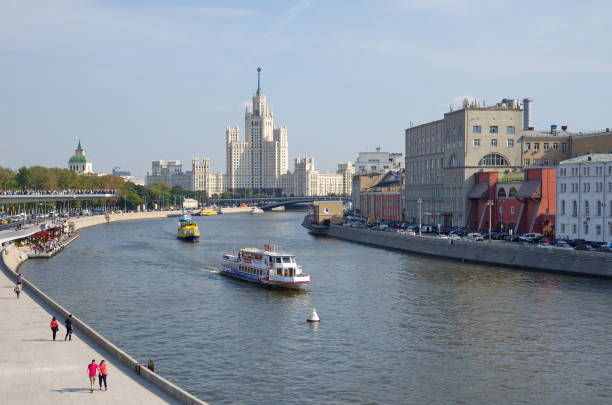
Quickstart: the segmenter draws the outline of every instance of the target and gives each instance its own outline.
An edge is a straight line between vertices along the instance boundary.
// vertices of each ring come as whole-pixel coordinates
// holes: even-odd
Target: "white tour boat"
[[[227,276],[267,286],[294,289],[298,289],[310,284],[310,278],[309,274],[303,273],[301,268],[296,262],[294,255],[277,251],[273,251],[269,245],[265,245],[263,250],[255,248],[245,248],[229,253],[223,255],[223,264],[221,273]]]
[[[264,212],[261,208],[257,207],[253,207],[250,212],[252,214],[263,214]]]

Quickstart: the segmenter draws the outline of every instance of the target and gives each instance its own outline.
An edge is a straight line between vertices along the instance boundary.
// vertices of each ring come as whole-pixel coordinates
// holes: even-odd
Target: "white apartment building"
[[[258,87],[251,101],[251,105],[246,107],[245,116],[245,140],[240,140],[240,132],[238,127],[227,127],[226,135],[227,190],[241,192],[250,189],[256,193],[263,193],[271,195],[281,194],[282,190],[279,186],[279,178],[288,172],[288,154],[287,127],[274,127],[273,114],[267,105],[266,96],[261,89],[260,76],[261,68],[258,68]]]
[[[158,182],[164,182],[173,187],[179,186],[186,190],[201,191],[206,191],[208,195],[219,194],[225,190],[224,177],[221,172],[213,173],[211,171],[210,159],[206,158],[202,160],[196,158],[192,158],[192,171],[183,171],[183,163],[179,160],[173,160],[166,162],[162,160],[152,161],[152,172],[146,174],[145,181],[145,185],[150,186]]]
[[[350,162],[338,164],[338,168],[336,173],[332,174],[319,173],[315,168],[315,163],[313,158],[309,157],[299,157],[295,159],[295,169],[293,173],[287,173],[279,178],[279,184],[282,188],[285,195],[304,196],[320,196],[350,194],[351,190],[351,180],[355,172],[355,168]]]
[[[555,236],[560,239],[584,239],[588,241],[607,242],[612,242],[612,154],[590,154],[562,161],[557,168],[557,212]]]
[[[397,153],[383,152],[380,147],[376,147],[376,152],[360,152],[355,162],[356,174],[360,175],[364,175],[376,173],[385,173],[392,170],[397,170],[404,167],[404,158],[402,153]]]
[[[463,108],[445,113],[443,119],[405,129],[406,138],[405,189],[403,216],[406,221],[417,222],[421,209],[423,224],[433,224],[440,223],[444,226],[467,226],[471,208],[470,195],[474,195],[474,173],[481,171],[494,171],[507,172],[521,169],[521,149],[518,141],[523,127],[529,127],[530,114],[529,105],[531,100],[504,99],[502,102],[490,107],[482,107],[476,103],[464,102]]]

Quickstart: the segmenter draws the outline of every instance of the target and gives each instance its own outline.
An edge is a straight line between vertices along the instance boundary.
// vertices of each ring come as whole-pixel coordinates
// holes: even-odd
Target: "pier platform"
[[[3,318],[0,327],[0,404],[21,405],[52,404],[57,405],[94,404],[176,404],[180,403],[149,382],[139,377],[134,370],[130,369],[117,361],[104,349],[90,340],[76,328],[72,341],[64,341],[65,331],[63,324],[64,317],[59,317],[41,299],[29,293],[27,286],[17,300],[13,290],[14,284],[4,270],[0,269],[0,312]],[[87,366],[93,358],[98,362],[104,358],[108,364],[108,391],[98,391],[90,393]],[[57,316],[60,326],[56,341],[52,341],[52,334],[49,325],[52,316]]]

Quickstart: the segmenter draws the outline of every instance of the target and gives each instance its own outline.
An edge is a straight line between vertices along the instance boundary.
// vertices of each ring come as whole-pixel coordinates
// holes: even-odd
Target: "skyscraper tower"
[[[257,68],[257,89],[252,98],[251,106],[246,108],[245,115],[245,141],[240,141],[239,128],[226,128],[227,156],[227,183],[228,189],[239,192],[249,188],[255,193],[275,194],[281,192],[277,181],[280,175],[287,173],[288,169],[288,154],[287,131],[286,127],[273,127],[273,115],[267,104],[266,97],[261,88],[261,67]]]

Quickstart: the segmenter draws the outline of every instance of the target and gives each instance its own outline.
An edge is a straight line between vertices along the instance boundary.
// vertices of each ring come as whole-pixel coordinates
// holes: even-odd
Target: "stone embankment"
[[[334,225],[327,227],[314,229],[305,219],[303,226],[312,230],[314,234],[319,234],[349,241],[441,258],[455,260],[477,262],[492,265],[506,266],[576,274],[612,277],[612,253],[594,252],[524,246],[514,243],[496,242],[454,241],[432,237],[404,235],[392,232],[385,232]]]
[[[91,357],[91,353],[103,353],[110,354],[114,360],[126,367],[124,373],[131,379],[136,379],[134,387],[130,390],[128,382],[121,381],[121,385],[125,385],[126,389],[123,394],[123,402],[116,402],[117,398],[109,398],[111,403],[154,403],[161,402],[170,403],[176,401],[183,404],[192,405],[206,405],[206,403],[152,371],[101,335],[77,316],[73,316],[73,323],[78,334],[83,335],[87,338],[81,341],[88,345],[87,358]],[[131,220],[160,218],[167,217],[169,212],[148,212],[144,213],[113,214],[79,218],[70,220],[69,225],[75,230],[91,226],[107,223]],[[70,312],[48,296],[28,280],[22,277],[23,291],[36,299],[44,310],[62,319],[67,317]],[[19,265],[28,259],[28,253],[26,249],[18,248],[14,244],[10,244],[1,252],[6,272],[14,282]],[[28,360],[20,361],[10,372],[21,377],[11,382],[12,386],[28,387],[33,380],[29,376],[33,370],[38,370],[40,358],[28,356]],[[29,400],[34,396],[38,397],[36,386],[23,390],[15,390],[4,392],[2,396],[10,403],[34,403]],[[77,403],[75,398],[70,395],[64,395],[59,403]],[[61,392],[81,392],[81,388],[67,388],[54,391]],[[148,383],[152,386],[154,392],[148,391]],[[49,383],[58,385],[58,381],[53,381]],[[4,357],[0,350],[0,360]],[[50,402],[58,403],[57,399]],[[7,370],[0,370],[0,377],[2,372]],[[44,322],[48,321],[46,316]],[[12,330],[22,330],[18,328]]]

